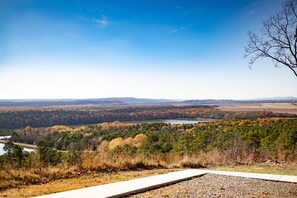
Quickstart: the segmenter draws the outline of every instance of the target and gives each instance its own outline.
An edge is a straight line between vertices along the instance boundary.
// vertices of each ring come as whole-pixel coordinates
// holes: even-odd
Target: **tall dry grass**
[[[133,148],[140,148],[147,140],[147,135],[139,134],[133,138],[131,137],[125,139],[119,138],[109,141],[102,141],[95,151],[82,151],[77,164],[72,164],[64,161],[56,166],[43,167],[37,155],[31,155],[36,158],[30,158],[30,166],[26,168],[14,169],[9,163],[0,170],[0,190],[33,184],[47,183],[47,182],[59,179],[72,178],[88,173],[109,172],[136,170],[155,169],[160,168],[164,169],[179,168],[197,168],[212,167],[224,165],[249,164],[253,164],[255,161],[253,153],[241,153],[236,150],[227,150],[223,151],[218,149],[214,149],[208,152],[201,151],[194,154],[180,154],[175,152],[171,152],[167,154],[150,154],[143,152],[122,152],[125,146],[133,151]],[[276,155],[285,158],[284,153],[279,153]],[[262,161],[267,159],[263,157]],[[58,126],[64,130],[65,128]],[[120,152],[116,152],[118,148]]]
[[[70,165],[66,163],[61,163],[55,166],[43,167],[38,163],[38,160],[32,164],[32,168],[11,169],[12,167],[7,166],[0,170],[0,191],[2,190],[35,184],[41,184],[60,179],[74,178],[85,174],[106,173],[122,171],[156,169],[189,168],[206,168],[229,165],[235,165],[239,163],[252,164],[251,158],[249,155],[241,157],[240,161],[239,159],[230,160],[229,152],[223,152],[215,149],[206,153],[207,152],[202,152],[192,155],[182,155],[175,153],[170,153],[167,155],[145,155],[140,153],[136,153],[132,156],[122,153],[111,155],[111,151],[108,142],[102,142],[100,146],[98,147],[96,152],[92,151],[86,151],[82,153],[80,162],[76,165]]]

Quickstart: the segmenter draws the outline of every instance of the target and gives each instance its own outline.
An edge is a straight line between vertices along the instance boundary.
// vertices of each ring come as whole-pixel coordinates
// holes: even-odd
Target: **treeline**
[[[267,112],[266,111],[258,112],[223,112],[213,107],[202,105],[195,106],[164,106],[142,107],[110,108],[106,109],[88,109],[58,110],[34,110],[20,111],[0,112],[0,128],[11,129],[15,129],[28,126],[37,127],[45,127],[57,125],[71,125],[92,124],[105,122],[122,121],[137,121],[150,120],[165,119],[188,118],[201,118],[224,119],[243,119],[271,117],[297,117],[297,115],[292,115],[288,114]]]
[[[107,151],[121,155],[126,153],[128,157],[138,154],[148,157],[162,156],[166,158],[172,154],[180,156],[189,155],[189,156],[201,153],[209,154],[215,152],[221,156],[216,160],[230,162],[242,162],[247,163],[253,161],[279,160],[284,161],[297,161],[297,119],[259,119],[254,120],[228,121],[221,121],[206,123],[175,125],[163,123],[150,123],[133,125],[116,122],[85,126],[73,128],[65,126],[56,126],[47,128],[43,130],[29,127],[13,132],[12,137],[13,141],[28,143],[35,143],[43,139],[49,146],[58,150],[65,150],[78,151],[87,150],[96,152],[103,151]],[[222,160],[222,156],[226,157]]]
[[[3,149],[6,153],[0,156],[0,166],[1,170],[7,171],[11,170],[20,169],[43,168],[41,167],[55,166],[61,163],[66,163],[64,164],[72,165],[77,164],[81,157],[81,153],[69,151],[70,152],[60,152],[53,148],[49,146],[47,142],[42,140],[36,142],[37,150],[34,152],[29,152],[24,150],[24,148],[10,141],[4,144]],[[1,171],[0,177],[5,177]],[[3,187],[1,182],[0,189],[1,191]],[[25,180],[27,179],[23,178]]]
[[[19,146],[8,141],[3,148],[8,152],[0,156],[0,190],[23,185],[44,183],[57,179],[77,177],[85,173],[108,171],[163,168],[189,167],[193,168],[206,166],[242,163],[246,164],[269,161],[276,162],[297,162],[297,119],[256,119],[252,120],[231,121],[229,120],[206,123],[175,125],[163,123],[150,123],[133,125],[116,122],[76,127],[60,126],[55,126],[42,129],[29,127],[17,130],[12,133],[12,141],[34,143],[37,147],[36,152],[27,152]]]
[[[297,162],[297,119],[255,119],[257,120],[222,121],[207,123],[176,125],[161,123],[140,124],[134,125],[117,122],[77,127],[55,126],[43,129],[28,127],[13,131],[11,140],[21,142],[34,143],[37,147],[36,152],[27,152],[19,146],[8,141],[3,148],[8,152],[0,156],[0,190],[23,185],[43,183],[57,179],[76,177],[84,173],[108,171],[133,170],[159,168],[169,168],[188,167],[193,168],[217,165],[235,164],[242,163],[246,164],[266,162]]]
[[[164,106],[142,107],[113,108],[101,109],[85,109],[63,110],[36,110],[20,111],[6,112],[0,113],[0,128],[14,129],[23,127],[27,126],[38,127],[46,127],[56,125],[70,125],[91,124],[103,122],[124,121],[132,121],[153,120],[157,119],[178,118],[196,117],[200,115],[209,114],[212,112],[217,111],[213,108],[208,106],[199,105],[197,106]]]

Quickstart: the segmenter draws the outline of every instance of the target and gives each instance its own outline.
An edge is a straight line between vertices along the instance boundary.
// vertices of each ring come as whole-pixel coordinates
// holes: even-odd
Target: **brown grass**
[[[297,175],[297,163],[290,163],[268,161],[264,163],[253,164],[253,162],[248,161],[237,161],[237,159],[230,159],[228,153],[223,153],[215,149],[207,153],[201,152],[194,155],[179,155],[172,153],[166,155],[143,156],[141,155],[129,156],[123,153],[112,155],[108,152],[108,142],[100,145],[97,152],[89,152],[87,151],[83,153],[81,163],[76,166],[70,166],[61,164],[55,167],[23,169],[15,170],[8,167],[0,170],[0,197],[27,197],[68,190],[75,189],[107,183],[131,179],[155,174],[159,174],[183,168],[206,168],[220,170],[236,171],[255,172],[277,174],[293,174]],[[249,159],[246,155],[244,158]]]
[[[268,174],[272,174],[291,175],[296,175],[297,177],[297,164],[277,163],[261,163],[259,164],[244,165],[228,166],[220,166],[214,167],[211,169],[218,170],[229,171],[244,172],[261,173]]]
[[[0,197],[28,197],[42,195],[69,190],[77,189],[92,186],[121,181],[144,177],[153,175],[162,174],[178,170],[176,169],[156,169],[154,170],[130,171],[124,171],[105,173],[85,173],[80,176],[73,178],[53,180],[43,184],[31,185],[25,185],[1,191],[0,192]]]
[[[6,172],[6,180],[2,177],[0,180],[2,186],[5,181],[10,181],[10,187],[4,190],[0,191],[0,197],[28,197],[41,195],[64,191],[99,185],[113,182],[122,181],[154,175],[167,173],[173,171],[182,170],[177,168],[165,169],[139,170],[135,171],[121,171],[101,172],[86,170],[87,171],[82,171],[76,167],[62,169],[61,167],[51,167],[46,169],[42,169],[40,173],[38,170],[32,170],[28,173],[21,170]],[[209,169],[230,171],[251,172],[257,173],[276,174],[297,175],[297,164],[279,163],[274,163],[271,162],[267,163],[263,163],[247,165],[234,165],[210,166]],[[192,156],[188,156],[180,159],[178,166],[186,168],[203,168],[200,165],[200,160],[206,160],[207,156],[199,156],[202,158]],[[32,183],[22,183],[22,177],[24,181],[30,179]],[[213,161],[213,158],[208,158],[209,162]],[[33,183],[35,179],[36,184]],[[11,183],[13,180],[15,183]]]

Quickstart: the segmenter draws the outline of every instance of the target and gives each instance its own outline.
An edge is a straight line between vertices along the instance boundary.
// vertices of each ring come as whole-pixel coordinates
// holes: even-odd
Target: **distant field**
[[[219,104],[219,107],[216,108],[222,111],[235,111],[233,112],[240,111],[270,111],[274,113],[284,113],[297,114],[297,105],[292,103],[265,103],[239,104],[233,103],[235,104]]]
[[[75,110],[86,109],[84,110],[93,109],[102,109],[107,108],[110,106],[96,105],[61,105],[59,106],[52,106],[46,107],[42,106],[38,107],[28,107],[24,106],[16,107],[4,107],[0,106],[0,112],[12,112],[17,111],[40,110],[49,111],[54,110],[58,110],[62,109],[65,110]],[[117,106],[115,107],[112,108],[121,108]]]

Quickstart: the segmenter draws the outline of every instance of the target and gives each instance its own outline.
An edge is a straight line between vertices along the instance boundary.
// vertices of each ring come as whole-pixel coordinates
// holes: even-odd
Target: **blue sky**
[[[228,0],[224,1],[214,0],[164,0],[160,1],[150,0],[63,0],[0,0],[0,99],[27,98],[87,98],[120,97],[159,98],[184,99],[227,98],[239,99],[281,96],[297,96],[296,78],[286,67],[274,68],[270,60],[259,60],[251,71],[247,66],[248,59],[243,59],[244,47],[247,42],[247,31],[259,32],[262,21],[280,9],[281,1],[277,0]]]

